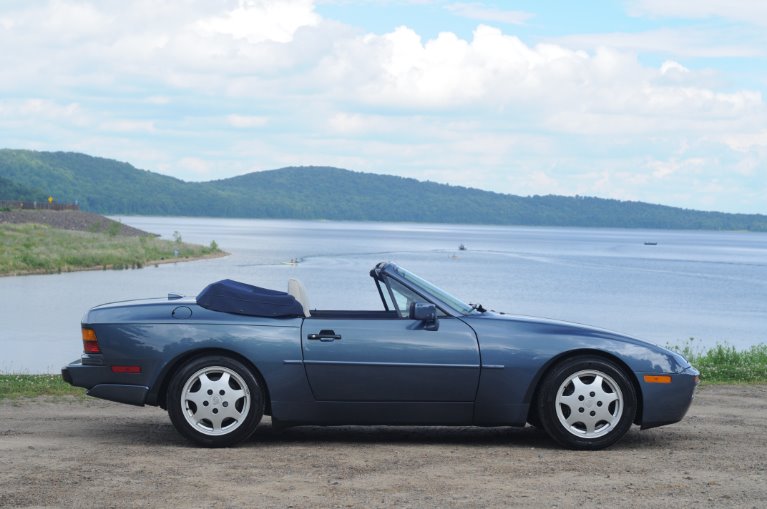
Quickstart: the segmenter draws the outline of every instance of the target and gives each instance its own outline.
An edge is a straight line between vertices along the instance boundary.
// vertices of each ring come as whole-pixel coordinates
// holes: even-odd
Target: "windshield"
[[[473,312],[473,307],[416,275],[400,267],[396,267],[396,273],[409,283],[419,289],[423,289],[424,293],[429,294],[435,297],[443,303],[451,308],[455,313],[464,315]]]

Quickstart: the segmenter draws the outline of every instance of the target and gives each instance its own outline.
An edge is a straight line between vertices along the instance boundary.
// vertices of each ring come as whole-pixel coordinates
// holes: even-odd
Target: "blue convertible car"
[[[62,369],[64,381],[87,389],[90,396],[137,405],[158,405],[165,408],[178,431],[196,444],[212,447],[233,445],[251,436],[265,413],[275,425],[344,424],[522,426],[529,423],[546,431],[558,444],[575,449],[600,449],[615,443],[634,424],[648,428],[681,421],[691,403],[700,374],[680,355],[646,342],[602,330],[556,321],[506,315],[465,303],[393,263],[380,263],[370,272],[382,304],[382,310],[312,310],[301,283],[290,279],[287,294],[226,280],[211,284],[194,299],[172,294],[166,298],[106,304],[89,310],[82,321],[83,356]]]

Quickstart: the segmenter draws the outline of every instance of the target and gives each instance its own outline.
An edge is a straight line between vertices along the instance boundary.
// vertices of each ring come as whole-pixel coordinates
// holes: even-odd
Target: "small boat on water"
[[[658,245],[658,243],[656,242],[644,242],[644,245],[653,246]]]
[[[465,251],[467,249],[465,245],[464,244],[460,244],[459,246],[459,250],[461,251]]]

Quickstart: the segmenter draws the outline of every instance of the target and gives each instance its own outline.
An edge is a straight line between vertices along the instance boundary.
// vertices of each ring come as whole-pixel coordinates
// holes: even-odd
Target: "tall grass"
[[[57,374],[0,374],[0,400],[7,399],[14,399],[22,397],[53,396],[62,396],[67,395],[84,396],[85,390],[81,388],[72,386],[63,381],[62,377]]]
[[[139,237],[118,236],[108,233],[61,230],[38,224],[0,224],[0,275],[12,275],[36,273],[55,273],[93,268],[112,269],[140,268],[148,264],[208,256],[222,253],[214,241],[207,247],[180,242],[180,237],[175,241],[162,240],[151,236]]]
[[[669,348],[685,356],[689,362],[701,372],[701,381],[708,383],[767,383],[767,344],[762,343],[743,350],[738,350],[733,346],[726,343],[719,343],[712,348],[705,348],[696,344],[695,339],[691,338],[680,345],[669,345]]]

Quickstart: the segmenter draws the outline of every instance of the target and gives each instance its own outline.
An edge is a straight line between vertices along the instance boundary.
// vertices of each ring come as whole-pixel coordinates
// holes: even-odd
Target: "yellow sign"
[[[48,202],[51,203],[53,202],[53,197],[50,197],[49,195]]]

